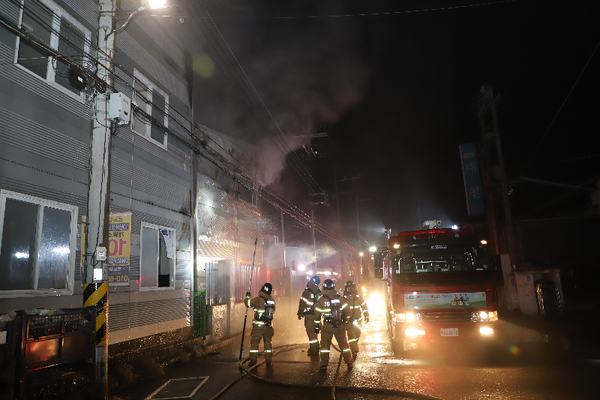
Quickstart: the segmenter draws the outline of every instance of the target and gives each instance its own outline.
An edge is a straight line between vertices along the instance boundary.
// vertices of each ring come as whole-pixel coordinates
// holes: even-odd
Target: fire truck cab
[[[451,343],[487,340],[494,337],[498,329],[498,297],[494,280],[496,269],[494,258],[487,249],[486,242],[477,238],[470,229],[445,229],[436,228],[403,232],[389,238],[387,247],[379,249],[375,256],[375,276],[386,281],[387,324],[394,351],[400,353],[420,343],[438,343],[442,345]]]

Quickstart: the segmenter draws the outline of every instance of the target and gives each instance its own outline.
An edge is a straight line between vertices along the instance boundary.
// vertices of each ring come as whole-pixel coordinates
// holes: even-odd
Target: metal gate
[[[208,335],[210,333],[208,321],[208,308],[206,300],[206,290],[202,290],[193,292],[193,333],[194,337],[199,337]]]

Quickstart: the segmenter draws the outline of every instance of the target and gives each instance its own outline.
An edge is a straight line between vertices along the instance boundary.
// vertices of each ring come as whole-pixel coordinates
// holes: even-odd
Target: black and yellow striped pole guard
[[[96,346],[99,347],[107,345],[107,333],[108,331],[107,327],[108,305],[107,299],[108,286],[108,282],[103,282],[99,283],[90,283],[84,285],[84,306],[87,307],[92,306],[96,308]]]

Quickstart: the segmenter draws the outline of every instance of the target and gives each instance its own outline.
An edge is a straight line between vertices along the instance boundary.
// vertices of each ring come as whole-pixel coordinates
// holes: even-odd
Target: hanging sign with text
[[[124,286],[129,285],[129,276],[131,261],[130,257],[131,241],[131,221],[132,215],[130,211],[125,213],[114,213],[110,215],[109,220],[108,266],[109,272],[108,280],[109,284]],[[87,229],[82,230],[82,243],[81,248],[85,249]],[[85,227],[85,216],[81,219]],[[82,268],[82,277],[85,276],[83,266]]]

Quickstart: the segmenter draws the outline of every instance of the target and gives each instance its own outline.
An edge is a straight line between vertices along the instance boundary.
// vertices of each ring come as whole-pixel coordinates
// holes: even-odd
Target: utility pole
[[[496,106],[496,97],[492,86],[486,86],[481,89],[482,97],[482,106],[484,109],[480,114],[480,118],[484,118],[484,112],[487,105],[490,109],[492,120],[493,136],[497,154],[499,171],[499,177],[504,213],[507,236],[506,250],[510,255],[511,263],[514,267],[515,259],[514,239],[512,229],[512,216],[508,191],[506,174],[499,127]],[[485,122],[482,121],[482,126],[485,131]]]
[[[90,155],[86,227],[86,246],[82,255],[85,267],[84,306],[94,306],[96,310],[96,367],[97,399],[108,399],[108,262],[107,258],[110,199],[111,122],[108,117],[108,96],[97,95],[95,101],[95,107],[91,130]],[[116,8],[115,0],[104,0],[99,3],[98,59],[97,64],[98,78],[111,88],[113,81],[115,35],[112,34]]]
[[[360,249],[361,245],[360,227],[359,214],[359,207],[358,192],[356,189],[356,212],[357,230],[357,234],[358,246]]]
[[[338,164],[334,166],[334,184],[335,190],[336,208],[337,214],[336,212],[337,225],[338,231],[341,238],[343,239],[343,235],[341,221],[340,202],[339,198],[340,194],[338,190],[337,167],[343,164]],[[346,266],[345,257],[345,249],[342,245],[340,252],[340,256],[341,270],[343,274]],[[349,269],[346,269],[347,275],[349,275]]]
[[[487,147],[483,144],[477,144],[477,151],[484,197],[484,201],[488,222],[490,234],[490,245],[494,248],[495,254],[499,255],[501,253],[497,221],[496,208],[493,193],[493,188],[489,171],[489,163],[487,153]]]
[[[317,255],[316,241],[315,230],[314,209],[314,207],[311,207],[311,216],[312,232],[313,244],[314,258],[315,272],[316,274],[318,264]]]
[[[315,273],[317,268],[317,258],[316,235],[316,227],[314,215],[314,205],[328,205],[327,194],[323,192],[321,193],[310,193],[311,198],[318,196],[322,196],[321,201],[312,201],[308,203],[311,207],[311,220],[312,230],[313,244],[315,263]]]
[[[280,211],[281,215],[281,228],[282,242],[281,240],[282,248],[282,272],[285,267],[286,267],[285,250],[285,241],[284,222],[284,215],[283,211]]]

